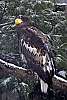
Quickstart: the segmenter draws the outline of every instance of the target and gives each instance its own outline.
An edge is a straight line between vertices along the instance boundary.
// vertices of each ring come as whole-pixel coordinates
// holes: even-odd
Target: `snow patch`
[[[58,3],[55,5],[61,5],[59,6],[67,5],[67,3]]]
[[[66,71],[62,70],[64,71],[60,71],[57,73],[65,78],[66,78]]]
[[[23,86],[27,86],[29,85],[23,82],[21,83]]]
[[[3,84],[5,86],[7,82],[9,82],[11,78],[12,77],[10,77],[6,79],[0,84]]]

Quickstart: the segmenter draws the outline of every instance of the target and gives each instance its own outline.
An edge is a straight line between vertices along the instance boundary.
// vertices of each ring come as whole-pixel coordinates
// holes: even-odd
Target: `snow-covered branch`
[[[1,59],[0,60],[0,76],[4,77],[2,76],[8,76],[12,75],[19,79],[27,79],[28,77],[28,80],[33,79],[35,75],[33,73],[30,69],[26,69],[15,65],[11,63],[9,63]]]
[[[67,80],[64,79],[56,75],[54,75],[53,79],[52,82],[53,80],[53,85],[54,89],[58,89],[62,90],[67,91]]]
[[[27,69],[17,66],[11,63],[9,63],[1,59],[0,58],[0,62],[6,65],[7,66],[19,69],[26,70],[27,70]]]
[[[67,80],[64,79],[56,75],[54,75],[54,79],[55,78],[60,81],[65,82],[67,83]]]
[[[20,78],[21,79],[25,79],[23,78],[27,79],[28,77],[28,80],[34,79],[35,75],[34,73],[33,75],[33,71],[20,67],[15,65],[11,63],[9,63],[1,59],[0,60],[0,75],[4,75],[2,76],[6,75],[4,74],[9,75],[10,74],[15,76],[15,77],[19,79]],[[64,79],[56,75],[54,75],[53,80],[53,86],[63,89],[67,89],[67,80]]]

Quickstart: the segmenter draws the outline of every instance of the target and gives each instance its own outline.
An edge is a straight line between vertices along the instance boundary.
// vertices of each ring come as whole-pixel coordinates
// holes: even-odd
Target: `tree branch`
[[[36,78],[36,74],[35,73],[34,74],[32,70],[23,68],[15,65],[11,63],[9,63],[1,59],[0,60],[0,77],[13,75],[18,79],[22,79],[20,80],[25,79],[32,80],[30,79],[36,79],[35,81],[37,80]],[[58,76],[54,75],[53,80],[52,78],[53,84],[53,89],[58,89],[62,90],[67,91],[67,80],[64,79]]]
[[[34,78],[34,74],[33,73],[30,69],[26,69],[15,65],[11,63],[9,63],[1,59],[0,60],[0,74],[1,78],[3,76],[15,75],[14,76],[19,79],[25,79],[23,78],[29,79]]]

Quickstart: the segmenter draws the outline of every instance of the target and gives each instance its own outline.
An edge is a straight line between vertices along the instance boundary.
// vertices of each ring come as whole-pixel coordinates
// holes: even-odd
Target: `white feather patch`
[[[45,65],[46,61],[46,55],[41,57],[43,57],[43,65]]]
[[[34,47],[33,49],[30,45],[29,47],[27,43],[26,44],[24,40],[23,46],[25,46],[25,48],[35,55],[37,53],[37,49]]]
[[[41,92],[46,93],[47,93],[48,85],[48,84],[44,82],[44,81],[40,79],[41,88]]]
[[[48,85],[49,84],[45,83],[41,78],[40,80],[41,88],[41,92],[46,93],[47,93]],[[45,67],[43,68],[44,72],[46,72],[46,68]]]

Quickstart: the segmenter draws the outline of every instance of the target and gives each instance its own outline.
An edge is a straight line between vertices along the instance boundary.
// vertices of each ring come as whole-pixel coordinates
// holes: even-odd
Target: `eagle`
[[[49,42],[49,38],[47,34],[45,34],[37,28],[35,26],[31,25],[30,24],[28,18],[24,16],[19,16],[21,17],[17,17],[15,21],[16,27],[18,34],[20,37],[21,53],[25,56],[27,63],[27,64],[32,71],[36,73],[39,78],[41,86],[41,90],[43,93],[47,93],[48,88],[52,86],[52,78],[54,75],[55,71],[55,67],[53,57],[50,46]]]

